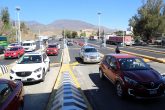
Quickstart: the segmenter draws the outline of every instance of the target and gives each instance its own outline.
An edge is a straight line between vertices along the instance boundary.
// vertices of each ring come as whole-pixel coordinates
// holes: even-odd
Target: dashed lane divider
[[[77,88],[75,83],[73,79],[67,70],[66,72],[62,73],[60,80],[60,81],[57,92],[56,93],[55,98],[53,102],[51,110],[87,110],[87,106],[80,91]]]

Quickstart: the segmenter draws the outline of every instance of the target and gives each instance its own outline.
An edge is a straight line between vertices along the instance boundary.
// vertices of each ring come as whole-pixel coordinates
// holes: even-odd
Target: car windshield
[[[91,52],[96,52],[98,51],[94,48],[86,48],[85,51],[86,53]]]
[[[140,58],[122,58],[118,59],[118,60],[120,64],[121,69],[124,70],[144,70],[149,69],[149,66]]]
[[[8,48],[7,51],[17,51],[19,49],[17,48]]]
[[[42,61],[41,55],[25,55],[19,60],[18,64],[23,64],[36,63],[41,63]]]
[[[23,43],[23,46],[30,46],[32,44],[30,43]]]
[[[56,48],[58,46],[54,45],[48,45],[48,48]]]

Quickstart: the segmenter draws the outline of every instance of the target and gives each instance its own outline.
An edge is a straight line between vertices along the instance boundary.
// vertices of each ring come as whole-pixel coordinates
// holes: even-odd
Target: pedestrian
[[[119,50],[118,44],[115,50],[116,54],[119,54],[120,52],[120,48]]]

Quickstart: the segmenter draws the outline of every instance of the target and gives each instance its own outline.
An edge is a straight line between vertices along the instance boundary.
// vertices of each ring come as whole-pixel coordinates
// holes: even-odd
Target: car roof
[[[26,40],[28,41],[24,41],[23,43],[34,43],[36,41],[30,40]]]
[[[118,59],[121,58],[137,58],[137,56],[135,56],[127,54],[107,54],[104,56],[112,56]]]
[[[95,48],[95,47],[88,45],[86,45],[81,48]]]
[[[41,55],[45,52],[27,52],[29,53],[25,53],[24,55]]]

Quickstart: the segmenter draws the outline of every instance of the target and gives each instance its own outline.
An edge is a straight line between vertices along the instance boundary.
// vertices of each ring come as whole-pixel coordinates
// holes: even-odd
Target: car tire
[[[19,59],[20,58],[20,54],[18,54],[17,58]]]
[[[43,70],[42,77],[41,81],[44,82],[45,78],[45,70]]]
[[[19,110],[23,110],[24,108],[24,102],[21,102],[21,104],[18,109]]]
[[[50,63],[49,61],[48,72],[50,71]]]
[[[123,98],[124,96],[124,92],[122,84],[119,82],[117,82],[116,85],[116,92],[117,96]]]
[[[105,79],[105,77],[103,72],[100,68],[99,71],[100,80],[101,79]]]

